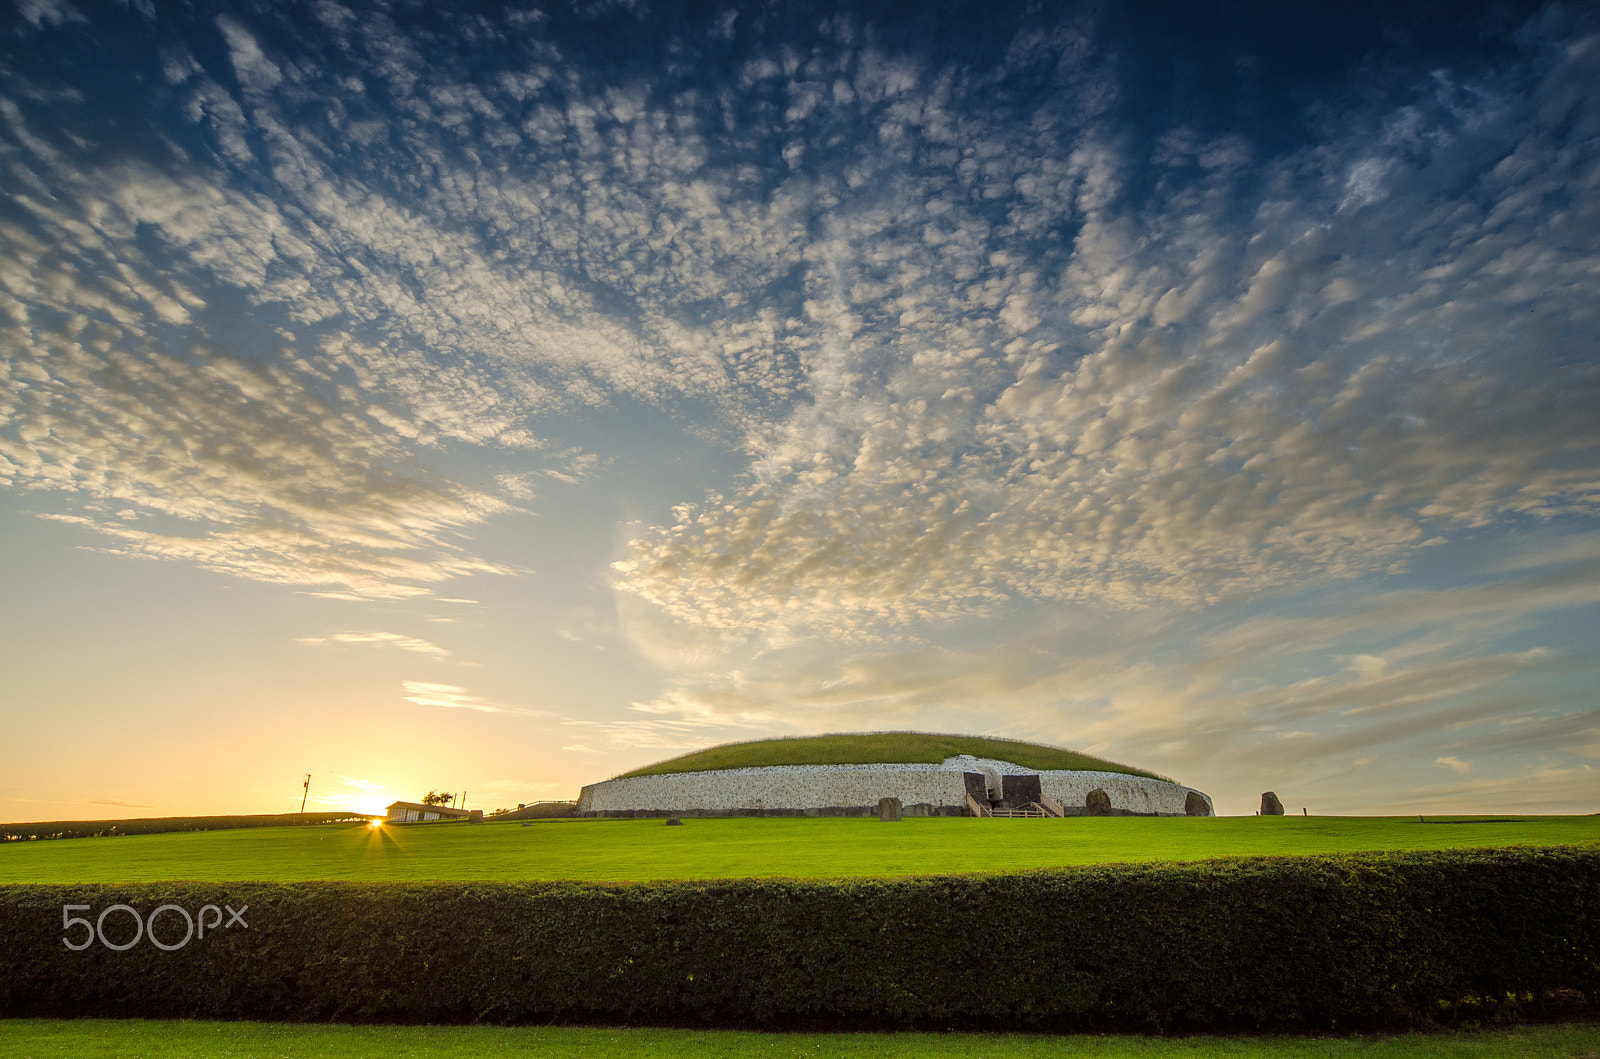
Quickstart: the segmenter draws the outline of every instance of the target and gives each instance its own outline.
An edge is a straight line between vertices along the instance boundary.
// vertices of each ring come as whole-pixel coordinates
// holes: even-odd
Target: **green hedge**
[[[1110,866],[1021,874],[840,881],[751,880],[657,884],[201,884],[0,887],[0,1014],[14,1016],[118,1015],[366,1021],[564,1021],[787,1026],[1065,1028],[1358,1028],[1428,1021],[1449,1001],[1576,988],[1593,1000],[1600,977],[1600,849],[1489,850]],[[92,917],[116,902],[149,914],[158,904],[247,906],[248,928],[217,929],[171,953],[144,940],[126,951],[68,951],[62,940],[62,905],[90,904]],[[117,911],[104,928],[113,944],[132,936],[132,919]],[[182,918],[165,912],[160,937],[174,945]]]
[[[99,820],[45,821],[0,824],[0,842],[90,837],[104,837],[191,831],[204,831],[246,828],[292,826],[369,820],[371,815],[338,811],[328,812],[258,815],[211,816]]]

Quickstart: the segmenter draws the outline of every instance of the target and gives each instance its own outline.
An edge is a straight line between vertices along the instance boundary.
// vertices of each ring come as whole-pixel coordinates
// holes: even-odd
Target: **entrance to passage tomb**
[[[976,816],[991,817],[1060,817],[1064,815],[1062,807],[1043,794],[1040,775],[1034,774],[1010,774],[1004,775],[967,772],[964,776],[969,812]]]

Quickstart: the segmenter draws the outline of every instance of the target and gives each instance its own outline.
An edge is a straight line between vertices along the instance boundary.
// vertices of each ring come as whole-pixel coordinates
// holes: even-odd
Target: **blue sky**
[[[1266,788],[1314,812],[1595,812],[1600,783],[1600,415],[1600,23],[1586,4],[650,4],[178,4],[21,0],[0,16],[0,560],[4,818],[294,809],[307,771],[314,806],[373,806],[449,786],[483,808],[574,795],[579,785],[699,745],[771,735],[910,728],[1036,738],[1139,764],[1211,792],[1221,812],[1249,812]]]

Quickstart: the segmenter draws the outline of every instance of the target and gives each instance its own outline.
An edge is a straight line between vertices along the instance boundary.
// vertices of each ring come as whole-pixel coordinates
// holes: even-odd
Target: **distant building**
[[[387,807],[386,823],[414,823],[464,820],[471,823],[481,822],[483,818],[482,810],[465,810],[436,805],[398,801]]]

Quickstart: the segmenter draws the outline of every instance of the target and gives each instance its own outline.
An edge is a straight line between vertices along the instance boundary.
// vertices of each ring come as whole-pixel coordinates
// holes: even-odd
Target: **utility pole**
[[[303,815],[305,808],[306,800],[308,797],[311,774],[306,774],[304,783],[302,805],[300,810]]]

